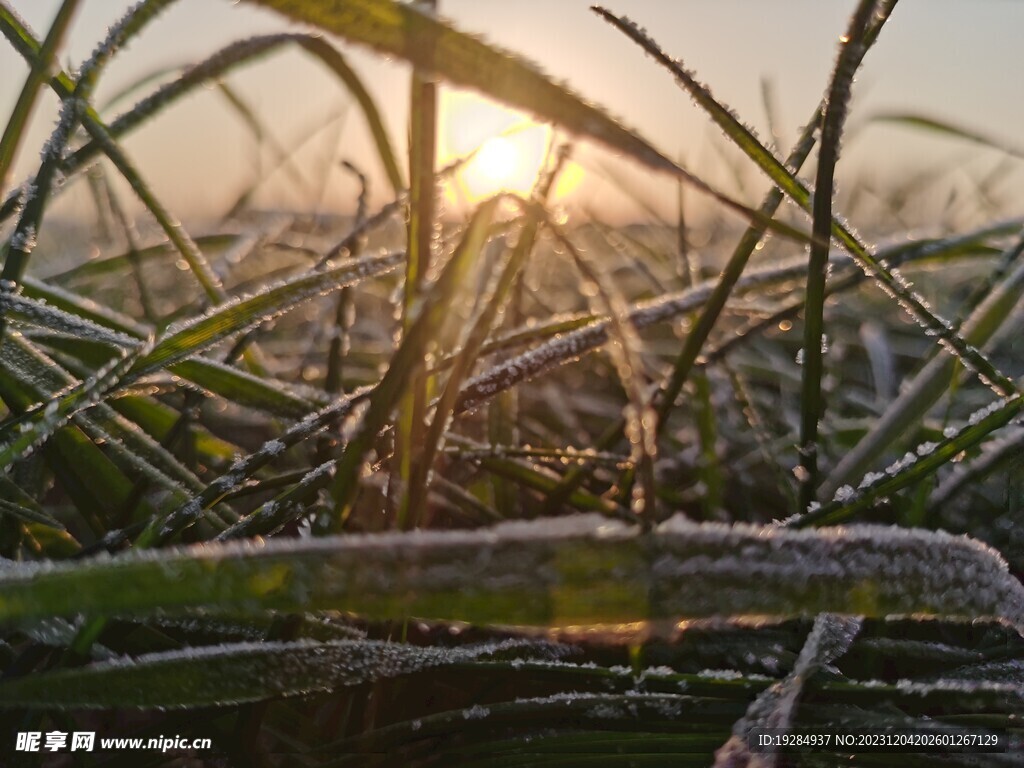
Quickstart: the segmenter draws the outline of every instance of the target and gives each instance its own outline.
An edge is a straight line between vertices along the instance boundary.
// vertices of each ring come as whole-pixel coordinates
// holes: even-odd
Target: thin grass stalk
[[[167,212],[152,193],[87,101],[99,72],[120,45],[132,34],[137,34],[154,13],[174,0],[150,0],[135,7],[111,31],[107,38],[83,67],[83,80],[68,90],[71,83],[70,79],[61,80],[58,74],[50,82],[61,84],[61,96],[65,104],[72,102],[74,111],[81,111],[81,115],[77,117],[94,140],[128,182],[189,265],[208,297],[218,304],[226,297],[218,278],[210,269],[202,253],[177,222]],[[32,63],[38,58],[38,43],[32,39],[30,49],[21,51]],[[42,167],[34,182],[35,193],[40,194]],[[12,32],[12,20],[5,17],[3,27],[6,33]],[[23,28],[13,28],[24,37],[31,39],[30,33]],[[54,162],[63,165],[63,156],[54,158]]]
[[[349,331],[352,325],[354,308],[352,301],[351,288],[341,288],[335,308],[334,321],[327,357],[327,369],[324,388],[327,393],[336,394],[342,391],[344,358],[349,350]],[[342,166],[355,176],[360,186],[355,217],[355,229],[358,230],[367,223],[368,182],[365,174],[348,161],[343,161]],[[364,245],[364,237],[358,237],[346,249],[350,257],[358,256]]]
[[[461,239],[437,280],[425,290],[420,300],[410,308],[409,326],[389,362],[388,369],[374,388],[356,431],[347,444],[339,460],[337,473],[331,487],[331,494],[336,513],[335,525],[339,527],[347,521],[360,486],[360,477],[366,458],[378,436],[385,427],[393,409],[400,404],[409,404],[409,394],[416,381],[417,370],[424,365],[424,349],[436,341],[448,302],[452,301],[460,287],[471,259],[477,256],[487,237],[491,218],[500,199],[494,198],[477,208]],[[412,500],[405,493],[405,510],[410,509]],[[410,524],[407,517],[404,522]]]
[[[436,194],[435,168],[437,147],[437,86],[431,75],[435,44],[433,35],[425,34],[415,41],[428,66],[413,69],[410,96],[410,133],[409,142],[410,188],[409,218],[407,231],[408,259],[406,263],[405,290],[402,317],[403,333],[408,333],[431,263],[434,237]],[[413,379],[399,411],[393,461],[397,474],[393,471],[389,482],[398,484],[389,487],[388,498],[397,501],[396,526],[403,530],[413,527],[419,522],[413,517],[413,507],[426,500],[414,500],[409,496],[413,481],[421,472],[426,409],[429,398],[430,380],[423,365],[416,365]],[[437,11],[437,0],[423,0],[424,6],[431,11]]]
[[[474,321],[459,352],[454,356],[449,375],[435,406],[433,418],[427,428],[420,465],[409,487],[410,498],[426,500],[429,473],[437,453],[442,447],[444,433],[452,416],[462,383],[477,361],[481,349],[493,329],[496,318],[501,314],[520,282],[523,268],[535,245],[540,223],[545,220],[539,204],[527,206],[518,239],[490,295]],[[561,153],[550,173],[536,185],[535,197],[538,201],[546,199],[566,157],[566,153]]]
[[[141,247],[137,231],[134,224],[127,216],[122,205],[105,174],[101,178],[101,182],[105,190],[111,210],[122,231],[127,248],[126,253],[138,295],[143,316],[149,324],[155,324],[159,318],[144,275],[140,257]]]
[[[72,19],[79,4],[79,0],[64,0],[57,12],[40,49],[38,57],[30,65],[30,72],[24,83],[0,141],[0,199],[5,194],[13,164],[19,146],[25,135],[25,128],[34,108],[39,92],[56,60],[56,55],[62,44]]]
[[[500,392],[486,412],[489,443],[494,446],[518,446],[520,442],[519,421],[519,395],[517,387]],[[531,197],[544,205],[547,201],[554,182],[571,156],[572,144],[563,144],[556,149],[552,142],[547,149],[547,156],[544,167],[545,171],[536,182]],[[511,518],[520,515],[521,493],[516,484],[498,474],[490,477],[491,492],[495,507],[502,517]],[[526,269],[520,269],[510,294],[505,314],[505,327],[518,328],[525,320],[523,307]],[[515,248],[532,247],[521,236]],[[489,346],[486,340],[479,352],[486,354]],[[508,355],[499,351],[496,360],[505,360]],[[529,218],[526,227],[533,226]],[[528,254],[523,254],[524,264]]]
[[[40,167],[34,186],[26,189],[21,214],[8,244],[0,277],[0,291],[13,294],[18,292],[31,254],[36,245],[37,234],[41,226],[51,187],[60,180],[60,161],[78,120],[80,101],[71,99],[63,104],[59,121],[44,148]],[[7,325],[6,312],[0,307],[0,345],[2,345]]]
[[[549,220],[547,225],[557,239],[570,254],[584,280],[592,285],[608,317],[610,335],[613,341],[610,351],[617,373],[627,396],[623,417],[624,433],[630,445],[631,461],[641,479],[639,491],[630,494],[630,508],[644,526],[652,526],[656,515],[656,489],[654,471],[657,449],[656,444],[657,416],[652,407],[644,378],[643,362],[640,353],[640,342],[634,326],[630,321],[630,311],[620,294],[612,288],[604,278],[555,223]]]
[[[327,368],[324,385],[325,392],[332,396],[343,392],[344,360],[350,349],[350,341],[349,332],[354,321],[355,308],[350,287],[343,287],[339,293],[335,307],[334,322],[327,353]],[[360,191],[357,201],[354,232],[360,233],[346,238],[344,251],[349,257],[358,256],[365,244],[365,236],[361,232],[367,225],[368,182],[364,174],[348,161],[343,161],[342,166],[357,178],[360,185]],[[319,462],[327,461],[332,442],[326,438],[320,438],[317,448],[317,457]]]
[[[765,234],[765,228],[753,223],[746,230],[737,244],[720,276],[714,290],[687,334],[683,347],[673,365],[672,371],[667,381],[661,386],[657,399],[657,409],[661,431],[683,387],[729,299],[752,254]],[[786,164],[795,172],[799,171],[815,144],[819,119],[812,119],[805,127],[803,133],[787,159]],[[774,216],[783,199],[783,192],[774,187],[766,196],[759,209],[765,216]]]
[[[832,203],[835,167],[839,158],[840,144],[855,74],[866,52],[865,38],[869,24],[878,4],[878,0],[861,0],[841,41],[842,45],[829,89],[822,118],[822,130],[812,208],[812,231],[819,240],[810,246],[806,293],[801,397],[800,406],[800,432],[798,450],[800,465],[797,470],[800,483],[799,504],[801,509],[806,509],[814,499],[819,480],[818,459],[818,426],[825,410],[821,389],[823,369],[824,311],[830,235],[832,227]]]
[[[427,495],[429,474],[436,456],[443,444],[445,431],[451,418],[461,385],[477,361],[480,349],[493,327],[494,322],[504,307],[534,244],[538,226],[536,217],[528,214],[524,222],[517,244],[512,250],[507,261],[484,306],[473,322],[460,351],[455,357],[448,378],[434,407],[433,416],[425,432],[420,462],[408,488],[410,498],[418,501],[421,510]]]

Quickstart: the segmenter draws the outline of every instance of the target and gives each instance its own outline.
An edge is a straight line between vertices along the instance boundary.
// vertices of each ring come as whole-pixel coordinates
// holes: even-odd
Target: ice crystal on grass
[[[139,339],[107,328],[81,317],[49,305],[45,300],[25,298],[6,291],[0,291],[0,310],[5,310],[22,319],[45,328],[67,334],[79,339],[122,347],[133,348],[139,344]]]
[[[351,412],[352,408],[370,393],[371,388],[365,388],[349,395],[295,423],[277,438],[269,440],[259,449],[234,461],[225,473],[209,484],[203,492],[179,507],[161,521],[152,525],[161,538],[167,538],[196,522],[206,509],[276,458],[284,449],[318,434],[330,425],[341,421]],[[314,469],[313,473],[325,471],[326,464]]]
[[[489,716],[490,710],[483,706],[479,705],[475,705],[462,711],[462,717],[466,720],[472,720],[483,719]]]
[[[499,392],[540,375],[558,366],[578,359],[585,354],[606,344],[609,340],[610,320],[600,319],[586,326],[558,336],[467,381],[461,389],[456,412],[470,410]],[[623,320],[639,330],[690,312],[705,303],[712,294],[715,282],[709,281],[684,291],[641,303],[632,308]],[[738,281],[737,288],[741,289],[773,280],[782,280],[802,274],[806,268],[804,261],[795,260],[768,269],[752,271]]]
[[[15,232],[10,241],[10,249],[28,252],[34,250],[37,244],[36,231],[32,225],[28,225],[23,229]]]

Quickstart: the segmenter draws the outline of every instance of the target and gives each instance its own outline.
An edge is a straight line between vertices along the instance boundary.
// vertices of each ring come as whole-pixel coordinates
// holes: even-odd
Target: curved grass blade
[[[329,42],[316,36],[302,33],[284,33],[251,38],[231,44],[206,60],[188,69],[177,79],[163,86],[112,122],[108,128],[111,138],[117,138],[127,133],[186,94],[233,69],[289,44],[297,45],[321,61],[345,86],[357,101],[367,121],[379,156],[392,186],[396,191],[404,188],[404,181],[382,119],[374,101],[346,60]],[[40,47],[24,26],[0,10],[0,28],[23,56],[32,61]],[[94,139],[74,152],[64,165],[65,173],[70,174],[83,167],[103,151],[100,142]],[[74,89],[74,83],[61,71],[51,81],[51,85],[61,98],[68,98]],[[9,196],[0,208],[0,220],[5,219],[15,207],[16,199]]]
[[[1024,631],[1024,590],[998,553],[979,542],[942,533],[874,526],[805,530],[693,523],[676,518],[646,535],[593,514],[504,525],[476,531],[426,532],[356,535],[248,544],[206,544],[201,547],[128,554],[67,564],[12,564],[0,569],[0,622],[57,616],[175,614],[197,609],[235,614],[336,609],[389,619],[411,616],[461,621],[554,627],[716,617],[809,616],[824,612],[881,617],[893,614],[918,614],[960,619],[995,619]]]
[[[944,120],[919,114],[891,112],[879,114],[869,118],[868,122],[889,123],[916,130],[930,131],[943,135],[964,140],[997,150],[1011,156],[1024,159],[1024,150],[994,139],[976,131],[961,127]]]
[[[537,648],[538,642],[516,641],[445,648],[417,646],[373,640],[337,640],[322,642],[299,640],[295,641],[236,642],[106,660],[83,667],[56,670],[7,680],[0,685],[0,708],[109,709],[188,708],[242,703],[286,696],[307,695],[456,664],[472,667],[474,661],[512,650]]]
[[[233,300],[217,307],[204,316],[168,329],[150,353],[141,358],[133,369],[133,374],[140,375],[164,368],[187,358],[230,336],[249,330],[282,314],[305,300],[389,271],[401,263],[404,257],[404,252],[393,252],[388,254],[365,257],[322,271],[305,274],[264,289],[250,297]]]
[[[79,68],[75,88],[75,97],[88,102],[101,73],[119,49],[134,37],[138,35],[153,18],[175,1],[173,0],[142,0],[129,8],[119,21],[109,28],[106,36],[96,47],[91,55]]]

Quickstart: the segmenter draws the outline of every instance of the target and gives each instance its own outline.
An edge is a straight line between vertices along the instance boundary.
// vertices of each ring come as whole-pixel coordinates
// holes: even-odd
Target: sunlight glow
[[[502,191],[527,196],[531,194],[544,165],[552,138],[552,129],[478,95],[457,91],[445,91],[442,98],[439,164],[446,165],[475,152],[473,158],[455,174],[446,192],[448,203],[458,207],[471,206]],[[552,199],[558,199],[570,193],[581,181],[581,170],[576,166],[560,178],[553,191]]]
[[[499,136],[486,140],[471,163],[473,169],[466,172],[472,177],[478,177],[482,180],[501,187],[513,181],[516,174],[522,164],[519,151],[515,143],[511,139]]]

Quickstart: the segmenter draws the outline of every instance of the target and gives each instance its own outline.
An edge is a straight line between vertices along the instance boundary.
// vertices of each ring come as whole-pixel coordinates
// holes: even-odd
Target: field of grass
[[[1024,708],[1024,550],[1021,535],[1021,292],[1024,281],[1024,218],[996,209],[969,229],[939,225],[924,234],[899,227],[900,200],[922,189],[892,190],[886,219],[857,220],[857,196],[833,194],[854,77],[883,31],[897,0],[860,0],[852,10],[823,98],[791,149],[766,144],[646,32],[609,9],[595,16],[647,54],[652,76],[668,73],[772,187],[758,206],[708,183],[518,56],[463,33],[424,6],[381,0],[249,0],[310,28],[239,41],[156,86],[115,117],[98,112],[92,97],[109,61],[172,1],[140,1],[75,73],[58,64],[79,0],[64,0],[50,30],[37,35],[0,1],[0,30],[31,70],[0,140],[0,670],[0,763],[15,765],[784,766],[871,765],[1017,765]],[[325,65],[367,120],[394,202],[371,210],[360,163],[346,169],[364,188],[352,217],[257,209],[244,194],[221,222],[198,232],[179,224],[120,144],[132,131],[212,81],[231,99],[229,72],[293,47]],[[437,189],[469,156],[446,168],[436,164],[438,82],[468,88],[559,128],[532,194],[497,193],[456,219],[438,209]],[[713,203],[722,215],[698,233],[685,221],[628,226],[564,219],[549,201],[576,142],[593,142]],[[411,119],[408,156],[396,156],[373,93],[344,58],[350,43],[409,64]],[[26,752],[24,733],[186,738],[188,749]],[[95,198],[97,255],[75,247],[48,210],[64,190],[80,184]],[[50,90],[61,100],[61,114],[31,179],[10,178],[32,114]],[[909,754],[838,746],[835,734],[936,735],[975,746]],[[770,727],[777,734],[828,733],[834,740],[814,751],[754,753],[752,736]],[[991,145],[979,133],[912,115],[887,116],[906,129]],[[137,221],[126,215],[125,181],[146,211]],[[258,132],[258,116],[233,103]]]

